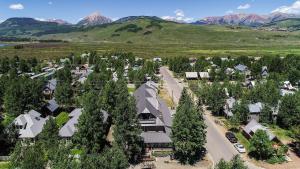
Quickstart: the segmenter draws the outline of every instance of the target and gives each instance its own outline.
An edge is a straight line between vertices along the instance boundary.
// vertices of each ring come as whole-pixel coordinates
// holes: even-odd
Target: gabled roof
[[[242,64],[238,64],[238,65],[234,67],[237,71],[244,72],[248,70],[248,67]]]
[[[269,138],[269,140],[273,140],[276,136],[265,127],[263,126],[254,119],[252,120],[243,128],[244,132],[245,132],[249,135],[251,136],[258,130],[262,130],[266,131],[267,134]]]
[[[141,135],[143,137],[144,141],[144,143],[172,143],[171,139],[170,138],[166,133],[160,132],[142,132]]]
[[[51,112],[55,112],[59,107],[59,106],[55,100],[55,98],[53,98],[53,99],[48,101],[46,108]]]
[[[69,115],[70,119],[59,131],[59,136],[64,137],[72,137],[77,130],[77,129],[76,125],[78,124],[78,120],[82,113],[82,109],[80,108],[75,108]],[[109,114],[106,111],[102,110],[103,116],[103,122],[107,122]]]
[[[161,138],[165,139],[165,137],[169,137],[166,140],[169,140],[170,140],[169,135],[170,137],[172,123],[172,119],[170,111],[166,104],[162,99],[157,96],[157,84],[151,81],[148,82],[142,85],[135,91],[134,96],[136,100],[136,105],[138,114],[147,113],[145,114],[149,113],[156,118],[154,119],[156,120],[152,120],[151,123],[144,123],[143,119],[139,119],[143,126],[162,126],[164,127],[164,131],[148,134],[148,132],[144,132],[143,136],[145,140],[145,143],[149,143],[153,141],[152,143],[158,143],[159,140],[154,140],[152,140],[156,138],[147,138],[150,137],[156,137],[157,139]],[[158,135],[156,136],[152,136],[156,134],[155,133]],[[165,140],[161,140],[161,141],[165,141]]]
[[[263,108],[263,104],[260,102],[253,104],[249,104],[248,107],[250,113],[260,113],[261,112]]]
[[[57,80],[56,79],[52,79],[50,80],[49,80],[47,85],[45,86],[48,88],[52,91],[54,91],[56,88],[57,84]]]
[[[34,138],[42,131],[43,127],[46,122],[48,118],[43,118],[42,119],[41,114],[34,110],[32,110],[28,112],[29,113],[19,115],[14,121],[14,124],[21,127],[19,130],[19,138]]]

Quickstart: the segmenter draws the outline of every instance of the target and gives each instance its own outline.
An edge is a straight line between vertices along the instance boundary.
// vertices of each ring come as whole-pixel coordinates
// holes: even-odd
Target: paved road
[[[172,73],[165,67],[161,67],[160,69],[160,73],[162,76],[163,81],[164,79],[165,84],[167,87],[167,89],[171,97],[173,97],[173,100],[177,105],[181,96],[181,93],[183,89],[183,84],[178,83],[176,79],[172,77]]]
[[[229,161],[234,155],[238,154],[238,153],[231,143],[227,140],[223,133],[220,132],[217,127],[215,123],[208,115],[204,115],[206,126],[207,124],[207,140],[206,147],[210,156],[215,164],[219,162],[220,159],[225,159],[223,160]],[[160,72],[162,76],[168,91],[171,96],[173,92],[174,103],[178,103],[183,88],[183,84],[177,82],[177,81],[174,77],[173,79],[171,72],[165,67],[161,67]],[[246,161],[247,166],[251,169],[259,169],[261,168],[257,167],[251,163],[247,162]]]

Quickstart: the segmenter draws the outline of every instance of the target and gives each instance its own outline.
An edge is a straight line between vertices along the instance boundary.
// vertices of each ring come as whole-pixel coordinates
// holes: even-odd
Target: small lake
[[[1,44],[0,42],[0,48],[3,47],[9,46],[13,46],[15,44]]]

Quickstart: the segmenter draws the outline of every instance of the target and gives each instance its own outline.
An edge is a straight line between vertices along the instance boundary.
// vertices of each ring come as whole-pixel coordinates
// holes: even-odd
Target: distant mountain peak
[[[218,16],[206,17],[202,19],[195,22],[194,24],[203,24],[222,25],[234,25],[253,26],[258,26],[272,22],[277,21],[284,19],[291,18],[296,18],[300,16],[296,15],[287,14],[279,13],[272,13],[268,15],[248,14],[243,13],[240,13],[236,14],[230,14],[222,16]]]
[[[98,12],[95,12],[93,13],[88,16],[87,16],[80,21],[79,20],[78,25],[83,26],[93,26],[105,24],[110,23],[113,21],[110,18],[103,16]]]
[[[56,23],[60,25],[70,25],[72,24],[64,20],[60,19],[49,19],[45,21],[49,22],[53,22]]]

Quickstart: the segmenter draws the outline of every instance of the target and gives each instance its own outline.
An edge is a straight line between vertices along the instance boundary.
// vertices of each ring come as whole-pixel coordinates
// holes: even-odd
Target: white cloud
[[[43,18],[34,18],[35,20],[42,21],[47,21],[47,19]]]
[[[185,15],[183,10],[179,9],[175,10],[174,12],[176,15],[176,17],[184,17]]]
[[[241,5],[236,8],[239,10],[241,10],[248,9],[252,6],[249,4],[243,4],[245,5]]]
[[[229,14],[233,14],[235,12],[231,10],[229,10],[224,13]]]
[[[51,5],[54,3],[51,1],[49,1],[48,4]]]
[[[272,11],[272,13],[279,13],[294,14],[300,14],[300,0],[295,1],[292,5],[288,6],[282,6]]]
[[[11,4],[9,7],[10,9],[15,10],[20,10],[24,9],[24,6],[20,3],[16,3],[18,4]]]
[[[165,20],[168,20],[178,22],[190,22],[194,21],[194,18],[188,17],[186,17],[184,11],[180,9],[178,9],[174,11],[175,16],[162,16],[161,18]]]

